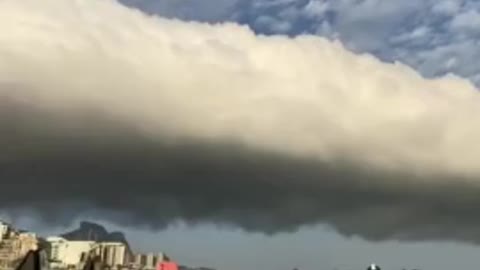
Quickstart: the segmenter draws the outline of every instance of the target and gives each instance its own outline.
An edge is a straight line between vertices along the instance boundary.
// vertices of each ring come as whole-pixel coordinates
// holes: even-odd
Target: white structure
[[[20,242],[20,253],[23,254],[29,253],[27,252],[31,250],[36,250],[38,249],[39,241],[36,234],[31,232],[20,232],[17,237],[19,242]]]
[[[2,221],[0,221],[0,242],[8,235],[9,229],[10,228],[9,224],[6,223]]]
[[[160,252],[160,254],[159,252],[157,256],[157,260],[156,264],[165,260],[165,256],[164,253]]]
[[[159,263],[165,260],[165,255],[161,252],[156,255],[152,253],[144,254],[139,253],[135,255],[131,265],[132,265],[134,269],[153,270],[157,268],[158,263]]]
[[[106,265],[112,268],[116,268],[119,266],[127,265],[131,260],[128,248],[124,243],[114,242],[101,242],[96,244],[95,249],[96,254],[101,256]]]
[[[23,257],[31,250],[36,250],[38,247],[38,243],[39,241],[35,234],[27,232],[19,232],[7,224],[3,223],[1,225],[2,235],[2,239],[0,247],[0,269],[7,269],[12,268],[15,262]]]
[[[50,237],[46,239],[50,245],[50,252],[49,256],[51,261],[50,268],[64,268],[68,266],[76,266],[80,262],[82,254],[86,253],[93,249],[97,244],[93,241],[69,241],[61,237]]]
[[[135,254],[134,257],[134,261],[133,259],[132,265],[134,269],[140,269],[142,267],[143,263],[143,255],[141,254]]]
[[[153,269],[155,268],[154,255],[153,253],[148,253],[146,259],[146,263],[145,268],[148,269]]]
[[[50,244],[50,251],[49,256],[51,261],[50,268],[65,268],[71,266],[78,266],[81,262],[82,256],[92,252],[100,256],[107,266],[112,269],[117,268],[120,266],[127,265],[130,261],[129,252],[127,247],[124,243],[110,242],[80,241],[69,241],[61,237],[50,237],[46,239]]]

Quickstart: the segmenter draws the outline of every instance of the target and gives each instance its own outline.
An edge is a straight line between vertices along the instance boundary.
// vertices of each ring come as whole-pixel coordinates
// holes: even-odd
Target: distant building
[[[20,232],[15,230],[11,227],[2,222],[0,229],[2,233],[2,240],[0,243],[0,270],[5,269],[12,269],[16,263],[28,253],[28,251],[38,249],[39,244],[39,240],[34,233],[26,232]]]
[[[100,256],[102,260],[108,268],[113,269],[118,269],[122,266],[126,265],[131,262],[131,255],[129,249],[125,243],[115,242],[102,242],[96,244],[94,248],[95,254]]]
[[[50,237],[46,239],[49,243],[50,249],[49,247],[50,268],[55,269],[78,268],[83,262],[86,255],[91,254],[98,255],[107,269],[119,269],[131,262],[130,250],[125,243],[115,242],[76,241],[70,241],[60,237]]]
[[[139,266],[138,267],[142,265],[143,265],[143,260],[142,262],[143,256],[142,254],[136,254],[134,258],[135,258],[133,262],[135,266]]]
[[[0,221],[0,241],[1,243],[3,239],[6,238],[9,232],[10,226],[9,224],[2,221]]]
[[[27,232],[22,232],[18,234],[18,240],[20,243],[19,253],[25,255],[28,251],[33,250],[37,250],[39,246],[39,239],[35,233]]]
[[[165,257],[163,253],[154,254],[152,253],[144,254],[138,253],[131,257],[133,258],[130,263],[130,265],[132,269],[153,270],[157,269],[158,264],[162,262],[162,260],[163,262]]]
[[[161,262],[165,260],[166,258],[165,254],[163,253],[158,253],[157,258],[157,262],[155,263],[156,265]]]
[[[146,263],[144,269],[155,269],[155,257],[153,253],[149,253],[148,255],[147,253]]]
[[[141,254],[136,254],[132,256],[132,258],[128,264],[131,269],[141,269],[144,264],[143,261],[143,255]]]
[[[50,261],[50,268],[55,269],[64,269],[70,267],[76,267],[80,262],[82,255],[87,253],[95,247],[96,243],[93,241],[69,241],[64,238],[60,237],[50,237],[46,239],[49,243],[49,250],[48,254]]]

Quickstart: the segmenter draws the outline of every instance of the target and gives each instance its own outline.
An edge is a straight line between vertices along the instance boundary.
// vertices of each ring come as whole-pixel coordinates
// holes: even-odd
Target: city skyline
[[[181,263],[194,267],[207,267],[218,270],[228,268],[233,269],[232,265],[239,265],[239,269],[256,265],[261,265],[266,267],[295,269],[356,269],[360,267],[366,268],[372,261],[378,264],[384,269],[436,269],[451,268],[462,263],[476,260],[478,249],[475,245],[466,245],[447,241],[431,242],[412,242],[382,241],[378,243],[372,243],[356,237],[346,238],[331,231],[323,226],[315,226],[296,233],[288,233],[271,237],[259,234],[245,235],[239,231],[225,228],[218,230],[207,225],[190,227],[180,224],[158,232],[123,227],[104,221],[100,223],[111,231],[122,231],[126,236],[134,251],[143,254],[153,253],[157,250],[163,250]],[[44,228],[38,231],[40,235],[57,235],[76,228],[81,220],[73,222],[71,226],[54,228],[46,228],[34,220],[23,217],[16,221],[28,230]],[[250,249],[255,246],[264,253],[257,253],[257,249]],[[238,249],[245,249],[245,252],[238,253]],[[453,257],[452,252],[461,252]],[[197,252],[203,249],[209,252]],[[339,258],[348,258],[345,261]],[[285,247],[284,243],[290,243]]]
[[[17,266],[30,251],[39,251],[45,256],[48,269],[54,270],[77,269],[82,269],[88,257],[99,256],[103,264],[107,265],[111,269],[122,270],[120,269],[139,270],[156,270],[158,266],[166,261],[171,261],[170,257],[163,252],[143,252],[133,251],[129,243],[121,232],[109,232],[101,225],[94,223],[82,221],[77,229],[62,233],[56,234],[40,235],[32,229],[26,230],[16,227],[15,224],[0,220],[0,269],[4,270],[15,269]]]

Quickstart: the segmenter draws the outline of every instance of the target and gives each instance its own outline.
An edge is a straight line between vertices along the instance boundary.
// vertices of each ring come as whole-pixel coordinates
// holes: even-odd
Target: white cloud
[[[426,80],[405,66],[384,64],[368,56],[357,56],[321,38],[308,36],[295,39],[257,37],[247,29],[233,24],[213,26],[149,18],[107,1],[75,2],[79,11],[68,13],[71,4],[58,0],[49,0],[39,7],[33,0],[1,2],[1,50],[0,77],[2,83],[22,85],[22,91],[8,94],[18,98],[35,99],[38,104],[58,109],[93,106],[124,118],[153,136],[164,134],[202,139],[213,138],[220,140],[229,139],[255,147],[332,162],[341,157],[363,164],[429,173],[451,173],[461,175],[480,175],[480,151],[475,145],[480,133],[478,115],[480,97],[473,86],[457,78]],[[65,10],[60,16],[56,11]]]
[[[311,17],[323,17],[326,11],[330,10],[330,2],[319,0],[311,0],[313,1],[309,1],[307,5],[303,8],[306,16]]]
[[[476,10],[467,10],[469,11],[462,12],[462,13],[455,16],[451,23],[451,27],[452,27],[454,31],[462,30],[473,31],[480,31],[480,13]]]
[[[451,16],[456,14],[460,9],[461,1],[455,0],[444,0],[435,2],[432,8],[432,11],[437,14],[446,15],[447,15]]]
[[[429,27],[425,26],[419,26],[419,27],[410,32],[406,32],[401,34],[397,36],[393,36],[390,40],[391,43],[395,44],[397,43],[412,42],[412,43],[420,39],[420,40],[424,38],[429,38],[429,33],[430,35],[431,30]]]

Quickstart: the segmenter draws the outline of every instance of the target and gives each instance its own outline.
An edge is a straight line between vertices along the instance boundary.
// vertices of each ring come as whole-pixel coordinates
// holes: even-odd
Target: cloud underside
[[[9,190],[0,199],[3,209],[34,209],[46,223],[66,222],[91,209],[106,214],[106,218],[123,225],[161,229],[171,223],[181,220],[191,224],[212,223],[270,234],[295,231],[302,226],[324,223],[346,236],[359,236],[371,240],[397,239],[402,240],[416,240],[429,239],[478,241],[480,236],[477,228],[480,222],[475,216],[479,189],[468,186],[457,186],[453,179],[417,179],[408,173],[386,174],[375,170],[340,164],[332,164],[260,151],[229,142],[189,140],[173,143],[164,142],[161,137],[147,138],[126,124],[99,113],[93,121],[87,114],[68,119],[75,122],[75,134],[68,128],[58,128],[62,123],[60,117],[10,102],[8,106],[2,106],[2,150],[0,172],[3,190]]]
[[[0,2],[0,23],[7,30],[0,33],[0,178],[0,203],[3,210],[32,209],[48,223],[59,223],[93,209],[118,224],[160,229],[173,222],[210,223],[270,234],[294,231],[306,225],[325,224],[347,236],[358,236],[371,240],[399,239],[404,240],[444,239],[472,242],[480,241],[479,220],[476,216],[480,170],[476,163],[480,155],[476,142],[480,132],[477,89],[466,81],[452,76],[429,81],[401,64],[386,64],[368,55],[356,55],[337,44],[318,37],[261,37],[236,24],[208,25],[153,18],[111,1],[75,1],[47,0],[40,7],[34,0]]]

